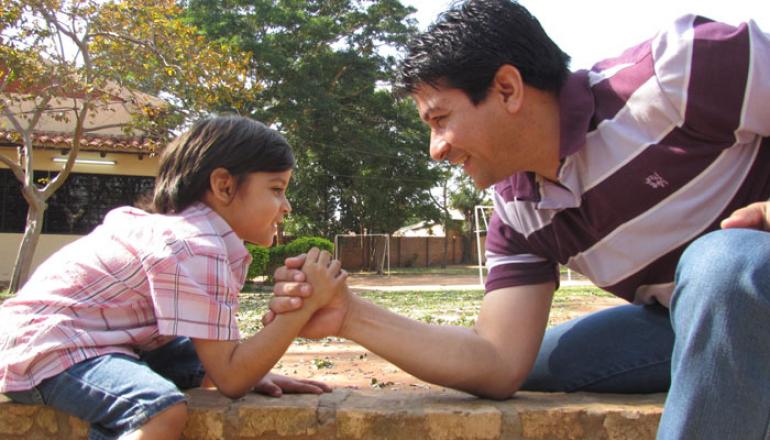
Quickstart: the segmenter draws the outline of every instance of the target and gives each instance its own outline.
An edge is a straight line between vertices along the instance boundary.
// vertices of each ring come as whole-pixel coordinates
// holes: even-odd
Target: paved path
[[[406,291],[464,290],[483,290],[477,275],[443,275],[437,274],[415,275],[364,275],[352,274],[347,282],[352,289],[360,291],[372,291],[372,290],[393,292]],[[561,286],[589,286],[593,285],[590,281],[583,279],[574,279],[572,280],[561,280]]]

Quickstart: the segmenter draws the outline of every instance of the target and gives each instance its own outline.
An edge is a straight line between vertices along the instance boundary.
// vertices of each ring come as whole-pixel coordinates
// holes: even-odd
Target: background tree
[[[492,204],[487,191],[478,189],[473,183],[472,179],[466,173],[457,173],[454,177],[454,189],[451,193],[450,198],[450,203],[453,208],[462,212],[464,218],[463,225],[463,244],[462,263],[469,263],[473,260],[471,252],[474,248],[473,244],[475,227],[475,207],[479,205],[490,205]]]
[[[288,231],[297,234],[319,234],[330,237],[339,232],[391,233],[415,215],[436,215],[428,193],[437,181],[437,174],[427,155],[428,133],[419,120],[411,100],[396,100],[388,90],[396,65],[395,55],[416,30],[414,21],[406,17],[413,11],[396,0],[354,1],[340,0],[189,0],[185,2],[189,19],[212,39],[237,46],[253,55],[250,66],[250,80],[262,87],[248,110],[249,114],[282,130],[294,148],[298,163],[293,180],[291,194],[294,210],[287,224]]]
[[[46,202],[63,183],[71,171],[83,137],[87,132],[105,128],[89,125],[95,114],[116,98],[124,100],[137,116],[124,126],[127,133],[138,128],[162,141],[173,127],[195,115],[228,102],[231,108],[251,101],[249,94],[253,89],[245,74],[247,57],[222,42],[211,46],[195,28],[180,19],[180,9],[170,0],[133,0],[122,2],[107,2],[95,0],[0,0],[0,112],[7,127],[18,135],[19,145],[15,159],[0,153],[0,161],[8,167],[21,184],[21,191],[29,206],[26,226],[8,290],[15,292],[26,279],[41,230]],[[66,164],[52,179],[36,182],[33,177],[34,149],[33,134],[43,118],[54,118],[68,123],[74,138]],[[131,93],[131,88],[166,97],[166,106],[150,105],[143,95]]]

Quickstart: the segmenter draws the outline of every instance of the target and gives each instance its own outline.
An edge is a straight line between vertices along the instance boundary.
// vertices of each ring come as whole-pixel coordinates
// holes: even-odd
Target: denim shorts
[[[178,338],[155,350],[141,353],[139,360],[122,354],[110,354],[80,362],[60,374],[44,380],[35,389],[6,393],[14,402],[32,404],[44,404],[78,417],[90,423],[89,439],[115,439],[144,425],[154,416],[175,404],[188,401],[186,396],[180,389],[199,387],[205,373],[189,338]]]

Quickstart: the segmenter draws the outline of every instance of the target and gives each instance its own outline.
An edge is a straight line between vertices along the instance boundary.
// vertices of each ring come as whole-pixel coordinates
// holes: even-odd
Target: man
[[[305,329],[305,336],[339,335],[357,342],[423,380],[492,398],[509,398],[516,390],[578,391],[642,393],[668,391],[658,439],[763,439],[769,435],[770,395],[770,208],[770,39],[752,23],[734,27],[686,15],[656,37],[586,71],[568,72],[568,57],[548,37],[537,22],[523,7],[507,0],[471,0],[455,6],[413,43],[402,67],[400,87],[414,97],[423,120],[431,127],[431,157],[461,165],[480,188],[495,184],[495,210],[486,242],[489,277],[475,329],[429,325],[398,316],[348,293],[317,314]],[[557,262],[587,275],[595,284],[633,303],[594,314],[545,331],[551,301],[558,284]],[[278,271],[272,310],[282,313],[296,308],[307,291],[298,272],[301,256]]]

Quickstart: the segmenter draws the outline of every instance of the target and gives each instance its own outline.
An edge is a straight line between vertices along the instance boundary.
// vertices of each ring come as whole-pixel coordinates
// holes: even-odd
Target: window
[[[61,188],[48,200],[48,207],[44,213],[43,233],[70,234],[84,235],[88,233],[101,223],[107,212],[119,206],[132,205],[143,195],[151,193],[154,186],[154,177],[72,173]],[[23,232],[26,222],[26,216],[28,205],[21,194],[20,185],[10,170],[0,170],[0,198],[2,213],[0,217],[0,232]],[[54,176],[56,172],[35,172],[36,181]]]

